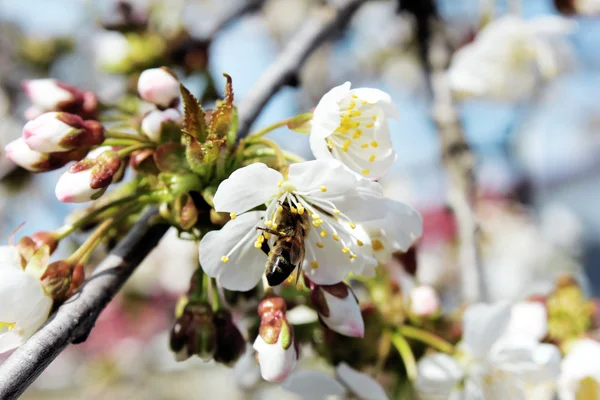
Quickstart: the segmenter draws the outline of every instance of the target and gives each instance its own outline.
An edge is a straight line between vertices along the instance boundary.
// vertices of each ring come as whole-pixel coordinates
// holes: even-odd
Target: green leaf
[[[184,172],[188,172],[190,169],[189,165],[186,159],[186,148],[182,144],[176,143],[167,143],[157,148],[153,155],[156,166],[162,172],[169,172],[173,173]]]
[[[182,96],[184,108],[183,127],[182,131],[186,134],[195,138],[201,142],[205,141],[208,134],[208,128],[205,119],[205,114],[199,102],[182,83],[180,85],[180,91]]]
[[[225,137],[229,134],[231,126],[233,122],[234,108],[233,103],[234,99],[234,95],[232,87],[232,80],[230,76],[224,73],[224,75],[227,81],[225,88],[225,97],[223,101],[219,102],[215,110],[211,113],[209,130],[210,134],[220,138]]]

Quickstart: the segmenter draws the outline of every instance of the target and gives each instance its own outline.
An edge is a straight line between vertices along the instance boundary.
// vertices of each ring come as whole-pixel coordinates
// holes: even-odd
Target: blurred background
[[[600,16],[569,16],[578,28],[565,39],[564,72],[555,79],[539,84],[530,97],[516,101],[466,100],[459,104],[460,117],[467,139],[477,156],[478,216],[483,234],[483,257],[491,298],[516,300],[550,290],[559,274],[570,273],[594,296],[600,293],[600,173]],[[263,7],[216,30],[217,22],[246,0],[156,0],[121,2],[110,0],[0,0],[0,142],[3,146],[20,136],[29,102],[19,86],[22,80],[49,76],[98,94],[102,102],[116,101],[128,91],[130,72],[171,62],[187,87],[210,103],[224,87],[223,71],[232,76],[236,100],[242,99],[314,9],[337,0],[266,0]],[[255,129],[312,109],[327,90],[348,80],[356,87],[377,87],[389,93],[400,111],[400,121],[391,121],[392,140],[399,158],[391,174],[381,182],[390,197],[406,201],[424,214],[425,232],[417,252],[419,281],[439,288],[448,310],[456,304],[458,283],[454,241],[455,225],[445,211],[445,174],[441,166],[440,141],[430,114],[431,99],[417,49],[414,18],[397,12],[398,1],[370,1],[357,11],[347,30],[319,48],[302,68],[299,87],[286,87],[271,100],[254,125]],[[104,311],[89,340],[64,352],[22,398],[76,398],[211,399],[217,394],[233,399],[294,398],[279,389],[258,384],[258,371],[253,363],[233,370],[197,360],[176,364],[168,349],[167,336],[177,295],[185,291],[196,262],[196,246],[170,234],[141,267],[120,296]],[[54,186],[60,171],[36,176],[14,167],[6,158],[0,157],[0,238],[4,244],[19,224],[26,222],[19,234],[56,229],[74,208],[55,199]],[[471,41],[491,7],[496,18],[516,7],[524,18],[558,14],[556,3],[550,0],[437,0],[437,7],[457,45]],[[269,135],[283,147],[311,158],[307,136],[281,129]]]

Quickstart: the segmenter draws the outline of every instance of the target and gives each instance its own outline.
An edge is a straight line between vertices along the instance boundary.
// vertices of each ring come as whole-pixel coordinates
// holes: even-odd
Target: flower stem
[[[153,148],[155,146],[154,143],[147,142],[143,142],[117,151],[118,156],[121,158],[125,157],[131,153],[135,151],[149,148]]]
[[[415,357],[409,344],[404,337],[399,333],[394,333],[392,336],[392,343],[395,347],[399,353],[402,359],[405,366],[408,378],[413,382],[416,378],[418,373],[417,368]]]
[[[244,153],[245,160],[254,158],[258,158],[272,156],[277,156],[276,150],[272,148],[266,148],[262,147],[255,150],[248,148]],[[290,162],[301,162],[305,161],[303,158],[293,153],[281,149],[286,160]]]
[[[305,116],[308,114],[312,114],[313,113],[307,113],[307,114],[303,114],[296,116],[277,122],[262,129],[254,133],[251,134],[246,138],[252,140],[256,138],[259,138],[272,131],[276,129],[281,127],[286,126],[291,122],[297,118]]]
[[[110,139],[105,139],[105,140],[102,144],[102,145],[109,146],[129,146],[137,144],[141,142],[137,141],[128,139],[116,139],[108,138]]]
[[[65,260],[72,265],[77,265],[80,261],[85,260],[89,257],[89,253],[91,253],[97,246],[104,235],[108,230],[114,222],[113,217],[104,221],[87,239],[72,255]]]
[[[210,278],[212,293],[212,304],[213,310],[219,310],[221,307],[221,300],[219,292],[218,285],[215,278]]]
[[[249,141],[252,143],[262,144],[268,148],[272,149],[277,161],[277,164],[282,168],[287,165],[286,158],[284,154],[282,149],[274,142],[268,139],[264,138],[256,138]]]
[[[455,349],[453,345],[442,338],[428,331],[411,326],[408,325],[404,325],[398,328],[398,333],[404,337],[410,338],[419,341],[428,345],[440,351],[445,353],[450,354],[454,353]]]
[[[130,140],[138,142],[148,142],[148,139],[145,137],[140,135],[132,134],[111,130],[107,130],[105,133],[105,137],[107,138],[114,139],[123,139]]]

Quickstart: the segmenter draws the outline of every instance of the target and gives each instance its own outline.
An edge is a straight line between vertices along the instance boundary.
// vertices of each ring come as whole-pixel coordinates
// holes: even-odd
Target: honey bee
[[[305,255],[305,249],[304,240],[309,230],[309,221],[307,213],[300,214],[287,203],[280,203],[282,208],[276,223],[276,229],[256,227],[259,229],[277,236],[277,238],[271,249],[266,241],[264,241],[261,248],[269,257],[265,272],[267,280],[270,286],[277,286],[287,279],[298,266],[301,270]],[[299,277],[301,271],[299,270],[297,276]]]

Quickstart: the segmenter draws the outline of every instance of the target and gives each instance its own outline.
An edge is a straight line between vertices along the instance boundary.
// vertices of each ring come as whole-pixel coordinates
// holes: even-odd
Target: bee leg
[[[268,241],[264,241],[261,246],[261,250],[268,256],[270,252],[270,247],[267,242]]]
[[[256,230],[261,230],[281,237],[288,236],[284,233],[286,232],[279,231],[272,229],[268,228],[256,227]]]

